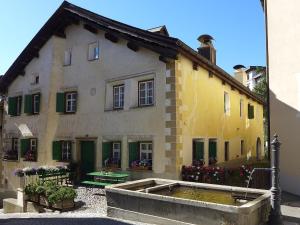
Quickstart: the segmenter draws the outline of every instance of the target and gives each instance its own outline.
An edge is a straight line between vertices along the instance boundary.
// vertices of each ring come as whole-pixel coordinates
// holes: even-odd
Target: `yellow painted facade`
[[[264,157],[263,146],[264,135],[263,130],[263,106],[249,98],[214,75],[210,76],[208,71],[200,67],[194,71],[192,62],[184,56],[180,56],[176,62],[177,72],[180,77],[178,83],[182,90],[179,98],[182,103],[180,110],[182,115],[180,123],[182,126],[183,152],[182,156],[183,160],[183,164],[190,164],[192,161],[192,139],[204,139],[205,152],[204,157],[207,166],[208,163],[208,139],[217,139],[217,158],[218,162],[223,162],[225,157],[224,148],[224,142],[229,141],[229,160],[244,157],[256,157],[257,143],[257,139],[260,138],[260,150],[259,158]],[[224,111],[224,93],[229,93],[230,111],[227,115]],[[248,103],[254,106],[254,119],[248,119]],[[241,140],[244,140],[244,154],[241,156]],[[240,102],[242,100],[242,114],[240,117]]]

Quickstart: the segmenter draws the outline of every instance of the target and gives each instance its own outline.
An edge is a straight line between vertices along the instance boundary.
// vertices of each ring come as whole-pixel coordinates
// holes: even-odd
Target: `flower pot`
[[[42,195],[40,195],[39,198],[39,204],[46,207],[50,207],[50,204],[47,197]]]
[[[65,210],[69,209],[74,208],[75,205],[74,200],[75,199],[65,199],[65,200],[57,202],[52,205],[53,208],[61,210]]]
[[[39,195],[35,194],[36,195],[32,195],[28,196],[28,200],[32,202],[38,203],[39,201]]]

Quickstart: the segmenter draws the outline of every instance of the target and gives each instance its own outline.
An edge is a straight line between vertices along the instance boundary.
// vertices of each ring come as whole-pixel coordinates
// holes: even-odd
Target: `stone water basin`
[[[266,190],[254,189],[249,189],[237,187],[180,181],[154,178],[140,180],[117,184],[106,187],[107,205],[107,212],[108,216],[148,223],[167,225],[181,224],[226,225],[258,225],[263,224],[267,221],[270,209],[270,192]],[[247,199],[245,199],[247,190]]]

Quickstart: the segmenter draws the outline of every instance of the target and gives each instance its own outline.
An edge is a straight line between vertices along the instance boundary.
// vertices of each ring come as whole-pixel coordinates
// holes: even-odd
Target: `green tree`
[[[268,87],[265,70],[261,70],[256,72],[263,72],[262,77],[259,81],[255,86],[253,90],[253,92],[261,98],[264,102],[263,110],[264,124],[264,130],[265,142],[268,141],[269,137],[268,126],[269,121],[268,120],[268,109],[267,105]],[[270,158],[269,157],[269,154],[268,149],[265,149],[266,157]]]

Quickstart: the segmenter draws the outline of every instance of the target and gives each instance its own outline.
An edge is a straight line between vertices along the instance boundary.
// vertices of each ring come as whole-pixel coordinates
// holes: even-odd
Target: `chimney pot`
[[[202,34],[204,35],[200,35],[197,40],[200,42],[200,46],[198,49],[198,53],[210,61],[214,64],[216,64],[216,51],[213,45],[212,41],[214,40],[213,37],[207,34]]]

